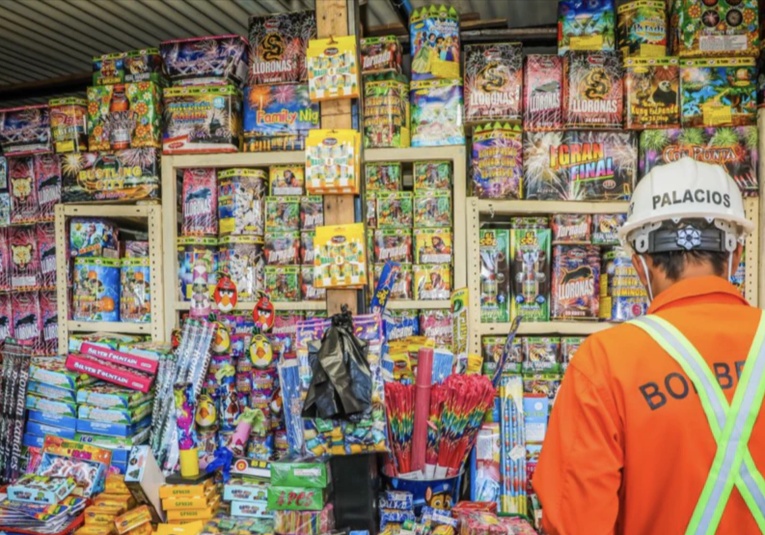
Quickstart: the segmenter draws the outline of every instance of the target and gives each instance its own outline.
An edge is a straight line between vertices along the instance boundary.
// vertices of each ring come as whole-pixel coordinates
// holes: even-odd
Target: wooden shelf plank
[[[505,215],[528,214],[580,213],[589,214],[614,213],[626,213],[630,204],[626,201],[604,202],[570,201],[544,201],[522,200],[477,200],[479,213],[486,214]]]
[[[607,329],[618,324],[609,322],[583,321],[552,321],[548,322],[522,322],[518,331],[518,335],[553,335],[555,334],[577,336],[584,336]],[[510,330],[511,323],[479,323],[478,326],[480,336],[492,335],[501,336],[507,335]]]
[[[437,309],[449,310],[451,306],[451,300],[389,300],[386,306],[388,309],[395,310],[409,309],[432,310],[439,310]]]
[[[275,310],[280,311],[319,311],[326,310],[326,301],[302,301],[300,302],[273,302]],[[238,311],[252,311],[255,306],[256,302],[238,302],[235,308]],[[190,302],[176,302],[174,306],[176,311],[188,311],[190,308]]]
[[[151,323],[106,322],[90,322],[69,320],[67,323],[67,328],[69,332],[101,332],[131,334],[150,334],[152,329]]]

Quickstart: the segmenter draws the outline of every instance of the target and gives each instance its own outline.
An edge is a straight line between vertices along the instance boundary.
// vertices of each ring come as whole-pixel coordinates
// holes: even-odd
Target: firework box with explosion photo
[[[49,107],[46,103],[39,105],[0,109],[0,145],[5,156],[20,156],[47,152],[51,150],[50,122]]]
[[[667,7],[665,0],[629,0],[621,3],[617,9],[617,47],[625,58],[632,57],[662,57],[667,55],[667,35],[669,30],[667,22]]]
[[[307,84],[284,84],[286,85],[254,86],[245,88],[244,97],[244,130],[245,152],[294,150],[304,150],[305,140],[309,130],[320,128],[320,112],[319,103],[312,103],[309,98],[308,88]]]
[[[561,0],[558,4],[558,52],[563,54],[570,50],[598,50],[613,51],[615,47],[615,23],[614,0]]]
[[[120,150],[132,148],[158,148],[162,147],[161,140],[160,118],[161,94],[160,87],[151,82],[139,82],[104,86],[92,86],[87,89],[88,107],[87,111],[88,145],[90,151],[99,151]]]
[[[609,52],[577,52],[568,52],[563,59],[563,107],[564,123],[567,128],[591,128],[618,129],[622,128],[623,98],[623,71],[621,61],[617,53]]]
[[[238,152],[241,146],[242,106],[242,97],[240,91],[232,86],[205,86],[201,87],[174,87],[164,89],[164,113],[163,154],[178,154],[222,152]]]
[[[452,145],[462,145],[466,142],[463,127],[463,113],[462,84],[460,79],[437,79],[429,80],[413,81],[410,85],[411,119],[411,146],[416,147]]]
[[[232,34],[171,40],[160,43],[160,50],[168,75],[173,86],[241,85],[246,78],[248,63],[248,43],[242,36]]]
[[[297,12],[251,17],[249,23],[250,60],[248,86],[302,82],[306,80],[306,66],[305,59],[309,40],[315,38],[317,31],[315,11],[301,11]]]
[[[625,128],[639,130],[659,127],[668,128],[679,127],[680,123],[679,102],[679,62],[677,58],[667,57],[663,58],[625,58]]]
[[[601,260],[599,247],[590,245],[558,245],[553,247],[551,302],[551,319],[556,320],[589,319],[597,319],[599,315],[600,279]]]
[[[387,73],[375,75],[368,75],[364,77],[364,117],[363,124],[364,144],[365,148],[404,148],[409,147],[411,134],[409,126],[410,121],[409,84],[404,76]]]
[[[66,203],[76,202],[133,201],[158,198],[160,178],[159,149],[151,148],[129,149],[110,152],[98,152],[72,153],[60,156],[62,179],[62,201]]]
[[[740,127],[667,129],[663,130],[646,130],[640,134],[639,177],[643,177],[655,167],[676,161],[686,156],[705,163],[723,165],[730,176],[734,179],[745,196],[757,196],[759,189],[757,173],[759,159],[757,127],[753,126]]]
[[[555,55],[549,55],[529,54],[526,59],[523,88],[524,112],[524,129],[528,131],[553,130],[562,128],[563,124],[562,95],[562,80],[563,72],[562,57]]]
[[[522,115],[521,99],[523,55],[521,43],[498,43],[490,44],[465,45],[464,97],[465,101],[465,122],[468,124],[481,121],[495,120],[520,122]]]
[[[636,177],[637,163],[637,150],[635,134],[627,132],[582,131],[560,132],[528,132],[524,134],[523,155],[524,175],[523,198],[538,200],[627,200]]]
[[[481,322],[510,322],[511,281],[510,262],[510,231],[506,229],[481,229],[479,239],[479,250],[481,261],[480,281],[481,287]]]
[[[412,74],[412,80],[420,80],[436,78],[451,79],[460,77],[460,44],[459,13],[454,7],[443,5],[432,5],[416,9],[410,14],[410,37],[412,62],[411,66]]]
[[[675,1],[672,6],[673,27],[677,29],[671,35],[673,52],[682,57],[736,56],[756,56],[759,51],[760,42],[757,0],[734,0],[728,1],[699,0],[695,1]]]
[[[715,59],[681,60],[681,118],[683,127],[721,126],[742,126],[755,124],[757,108],[756,95],[756,63],[754,58],[720,58]]]
[[[522,135],[520,126],[516,125],[495,123],[475,127],[472,139],[472,175],[473,193],[480,198],[513,199],[522,199],[523,172],[522,157]]]

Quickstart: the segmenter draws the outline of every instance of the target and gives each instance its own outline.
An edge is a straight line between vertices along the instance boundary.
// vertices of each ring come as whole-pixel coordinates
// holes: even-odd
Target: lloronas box
[[[140,82],[102,86],[92,86],[87,89],[88,105],[88,143],[90,151],[104,151],[134,148],[161,148],[160,111],[160,102],[161,94],[158,86],[151,82]]]
[[[528,132],[524,134],[523,154],[524,174],[524,198],[538,200],[628,200],[637,172],[637,150],[635,134],[628,132],[607,132],[582,130],[562,132]]]
[[[510,232],[510,251],[509,262],[512,262],[512,298],[510,307],[510,318],[519,316],[525,321],[548,321],[550,312],[549,294],[550,290],[551,234],[549,228],[512,228]]]
[[[412,62],[411,66],[412,74],[412,80],[422,80],[436,78],[454,79],[459,77],[460,71],[460,45],[459,12],[453,7],[442,5],[433,5],[415,9],[410,16],[410,37]]]
[[[472,148],[472,181],[474,194],[480,198],[511,199],[522,199],[523,172],[522,155],[522,136],[520,126],[507,124],[490,123],[484,126],[479,125],[474,129]]]
[[[615,16],[613,0],[559,0],[558,5],[558,49],[560,55],[572,50],[614,51],[615,47]]]
[[[601,256],[599,247],[590,245],[558,245],[553,248],[552,282],[551,297],[551,318],[555,320],[588,319],[598,319],[599,313]]]
[[[666,57],[662,58],[625,58],[625,128],[641,130],[646,128],[665,127],[678,127],[680,123],[679,92],[679,62],[677,58]]]
[[[108,85],[125,83],[149,81],[165,86],[167,82],[163,61],[158,48],[147,48],[138,50],[108,54],[93,57],[92,61],[93,73],[93,85]]]
[[[239,152],[242,142],[242,95],[234,86],[196,86],[194,87],[173,87],[164,89],[164,114],[163,153],[170,154],[208,153],[217,152]]]
[[[510,258],[510,231],[506,229],[484,229],[479,232],[479,252],[481,259],[481,270],[480,274],[481,284],[481,322],[510,322],[511,285]]]
[[[623,101],[623,71],[620,57],[615,52],[569,52],[563,59],[563,107],[564,123],[567,128],[588,128],[619,129],[622,125]]]
[[[670,41],[673,53],[682,57],[737,56],[757,56],[760,44],[757,0],[674,0],[671,4],[672,31]]]
[[[465,45],[465,67],[464,84],[465,118],[466,123],[494,120],[509,121],[522,121],[521,99],[523,55],[521,43],[498,43],[494,44]]]
[[[165,64],[168,75],[173,86],[182,86],[193,85],[197,86],[216,85],[223,86],[231,84],[239,87],[246,80],[248,61],[248,42],[241,35],[225,35],[198,37],[165,41],[160,43],[160,53]]]
[[[756,86],[757,72],[755,58],[719,58],[713,59],[681,60],[681,123],[683,127],[728,126],[742,126],[755,124],[757,108],[756,95]]]
[[[249,21],[249,40],[250,44],[248,86],[302,82],[306,80],[306,68],[305,59],[309,40],[315,38],[317,33],[316,15],[314,11],[295,12],[262,16],[252,16]]]
[[[664,57],[667,53],[667,38],[669,31],[666,2],[662,0],[629,0],[620,4],[617,9],[617,32],[618,48],[624,57]]]
[[[303,150],[309,130],[320,128],[320,105],[310,101],[307,84],[283,84],[285,85],[253,86],[245,88],[244,97],[244,152],[282,151],[287,150]]]
[[[724,166],[728,174],[734,179],[745,196],[756,196],[759,190],[758,169],[759,160],[757,127],[753,126],[740,127],[668,129],[664,130],[646,130],[640,134],[639,177],[643,177],[655,167],[676,161],[686,156],[702,162]]]
[[[51,151],[50,121],[49,108],[47,104],[0,109],[0,145],[5,156],[20,156]]]

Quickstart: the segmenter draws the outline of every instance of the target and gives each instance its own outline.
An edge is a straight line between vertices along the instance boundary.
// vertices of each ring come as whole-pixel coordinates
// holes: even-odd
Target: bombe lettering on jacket
[[[723,194],[717,191],[698,189],[695,190],[687,189],[682,192],[677,190],[659,195],[652,196],[653,209],[662,208],[666,206],[685,203],[705,203],[709,204],[722,205],[728,209],[730,206],[730,198],[729,194]]]
[[[691,380],[684,374],[677,372],[672,372],[659,381],[648,382],[637,387],[650,409],[654,411],[663,407],[671,400],[683,400],[692,392],[697,393],[696,389]],[[723,362],[712,363],[712,370],[718,383],[723,391],[733,388],[741,376],[746,361],[736,361],[732,368],[730,364]]]

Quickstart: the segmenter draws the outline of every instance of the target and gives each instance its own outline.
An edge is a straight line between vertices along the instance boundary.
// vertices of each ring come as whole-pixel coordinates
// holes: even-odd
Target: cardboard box
[[[755,58],[718,58],[714,59],[681,60],[680,65],[681,82],[680,87],[681,123],[683,127],[713,127],[754,125],[756,121],[757,104],[756,99],[756,85],[757,73]]]
[[[285,460],[271,463],[270,469],[271,485],[275,486],[317,488],[326,488],[330,483],[331,479],[328,464],[323,460],[312,461],[295,459],[287,459]]]
[[[510,317],[520,316],[525,321],[548,321],[550,313],[549,293],[550,283],[551,248],[551,231],[547,229],[510,229],[510,251],[509,260],[512,264],[513,287],[511,305]]]
[[[268,490],[268,498],[267,502],[269,511],[318,511],[322,510],[328,498],[328,493],[326,488],[322,489],[305,487],[288,487],[276,486],[272,484]]]
[[[757,56],[760,44],[758,13],[758,2],[754,0],[712,2],[708,0],[674,0],[671,4],[671,18],[673,22],[670,40],[674,53],[682,57],[737,56]]]
[[[154,457],[151,448],[147,445],[137,445],[131,451],[128,464],[130,468],[125,475],[125,483],[136,502],[141,504],[150,506],[153,521],[164,520],[164,516],[161,506],[161,489],[165,487],[165,478]]]

